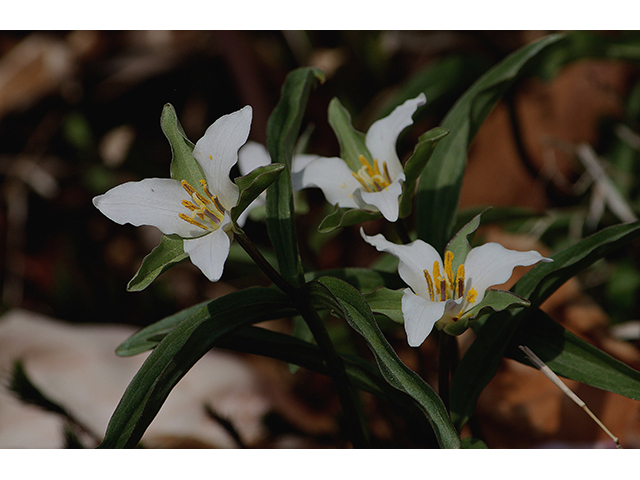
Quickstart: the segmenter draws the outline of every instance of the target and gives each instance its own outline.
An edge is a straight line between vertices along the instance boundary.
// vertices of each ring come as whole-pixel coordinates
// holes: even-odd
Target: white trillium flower
[[[396,143],[399,135],[405,128],[413,123],[412,116],[418,107],[426,104],[426,97],[422,92],[418,97],[408,100],[394,109],[392,113],[372,124],[365,136],[365,144],[373,158],[366,158],[364,154],[359,157],[362,167],[355,171],[351,169],[345,160],[337,157],[306,157],[304,161],[309,162],[303,167],[294,163],[292,180],[294,189],[299,190],[315,186],[322,190],[327,201],[342,208],[351,208],[379,212],[389,221],[394,222],[399,218],[399,199],[405,177],[402,165],[396,152]]]
[[[413,347],[420,346],[436,325],[440,328],[469,316],[468,312],[482,301],[488,288],[505,283],[511,276],[514,268],[518,266],[529,266],[539,262],[548,262],[553,260],[544,257],[537,251],[521,252],[507,249],[498,243],[488,243],[470,250],[465,260],[453,271],[454,254],[450,251],[446,251],[444,261],[435,248],[420,239],[406,245],[400,245],[387,241],[383,235],[367,236],[361,228],[361,237],[379,251],[386,251],[399,259],[398,271],[401,278],[411,288],[404,289],[401,305],[409,345]]]
[[[136,182],[124,183],[93,199],[94,205],[107,217],[119,224],[129,223],[135,226],[146,225],[156,226],[165,235],[175,234],[183,238],[184,251],[209,280],[214,282],[220,279],[228,255],[233,234],[230,210],[237,205],[239,198],[239,189],[229,176],[230,170],[238,160],[238,151],[248,138],[253,111],[249,105],[240,110],[221,117],[209,127],[202,138],[195,144],[193,155],[204,173],[204,178],[200,179],[198,185],[191,185],[186,180],[151,178]]]

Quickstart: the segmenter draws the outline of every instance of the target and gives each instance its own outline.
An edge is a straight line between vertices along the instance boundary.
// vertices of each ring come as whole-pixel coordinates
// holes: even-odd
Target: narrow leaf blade
[[[375,357],[382,375],[392,386],[409,395],[419,404],[425,416],[431,425],[441,447],[446,448],[460,448],[460,440],[457,432],[451,422],[441,399],[429,385],[401,361],[380,330],[367,303],[358,291],[344,281],[330,277],[323,277],[309,285],[315,300],[331,308],[347,321],[354,330],[364,337]]]
[[[266,210],[267,214],[267,229],[278,259],[281,276],[294,285],[300,285],[303,280],[303,273],[296,236],[294,221],[293,189],[291,183],[291,165],[294,146],[311,89],[324,81],[324,73],[318,69],[305,67],[294,70],[288,76],[282,88],[281,97],[268,122],[267,129],[267,145],[273,163],[280,163],[286,166],[278,178],[267,190]]]
[[[452,108],[443,121],[441,126],[452,132],[438,144],[419,181],[416,206],[417,216],[420,220],[416,227],[419,238],[434,246],[441,253],[451,236],[456,214],[464,170],[466,166],[467,151],[481,124],[492,109],[529,63],[548,47],[564,37],[560,34],[548,36],[515,52],[490,70],[471,86]]]
[[[155,417],[173,388],[178,382],[200,358],[216,344],[217,340],[226,334],[244,326],[290,314],[292,307],[284,294],[271,288],[257,287],[229,294],[213,301],[181,322],[166,335],[149,356],[131,381],[111,418],[103,441],[99,448],[119,448],[136,446],[150,423]]]

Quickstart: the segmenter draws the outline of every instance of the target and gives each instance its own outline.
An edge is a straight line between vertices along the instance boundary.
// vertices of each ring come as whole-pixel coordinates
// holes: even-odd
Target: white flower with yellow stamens
[[[107,217],[119,224],[148,225],[154,226],[167,235],[175,234],[183,238],[184,251],[209,280],[216,281],[220,279],[228,255],[233,234],[230,210],[238,204],[239,190],[228,174],[238,159],[238,149],[247,141],[252,117],[252,109],[248,105],[240,110],[222,117],[212,124],[194,147],[193,156],[201,167],[204,176],[194,185],[183,179],[169,179],[151,178],[136,182],[130,182],[120,185],[93,199],[94,205]]]
[[[388,252],[399,259],[398,274],[410,288],[404,289],[401,305],[409,346],[415,347],[420,346],[435,326],[440,329],[471,316],[473,308],[482,302],[488,287],[505,283],[511,276],[515,266],[529,266],[541,261],[546,262],[551,261],[536,251],[521,252],[507,249],[498,243],[488,243],[470,250],[465,259],[456,263],[453,252],[447,250],[443,261],[436,249],[420,239],[406,245],[399,245],[388,241],[381,235],[367,236],[361,228],[361,234],[364,239],[378,250]]]
[[[402,193],[402,186],[405,179],[402,165],[396,153],[396,144],[399,134],[408,126],[412,124],[412,116],[418,107],[426,104],[426,96],[421,93],[418,97],[406,101],[401,105],[395,108],[391,114],[373,123],[365,136],[365,145],[369,152],[364,152],[358,157],[362,165],[357,171],[352,170],[346,161],[337,157],[318,157],[301,168],[294,163],[292,179],[294,189],[298,190],[316,186],[322,190],[328,203],[344,208],[351,208],[379,212],[389,221],[394,222],[399,218],[399,198]],[[366,158],[370,152],[371,158]]]

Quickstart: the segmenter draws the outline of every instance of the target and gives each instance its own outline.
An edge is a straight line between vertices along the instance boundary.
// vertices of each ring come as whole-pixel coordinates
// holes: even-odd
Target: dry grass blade
[[[532,350],[525,346],[520,345],[519,349],[523,351],[529,360],[548,378],[571,399],[586,412],[615,443],[618,448],[622,448],[617,437],[612,434],[607,428],[595,415],[577,395],[566,386],[562,381],[538,356],[534,354]]]

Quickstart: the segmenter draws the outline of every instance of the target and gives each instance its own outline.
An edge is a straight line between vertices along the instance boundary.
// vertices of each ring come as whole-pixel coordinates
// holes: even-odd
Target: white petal
[[[130,223],[135,226],[146,225],[155,226],[165,234],[176,234],[185,238],[200,236],[207,232],[179,218],[180,213],[188,214],[190,212],[181,204],[182,200],[190,198],[178,180],[151,178],[136,182],[128,182],[115,187],[104,194],[94,198],[93,203],[102,213],[113,221],[120,224]]]
[[[410,289],[405,289],[402,299],[402,309],[404,320],[404,325],[408,342],[411,347],[416,347],[420,346],[431,332],[435,324],[441,319],[444,314],[447,302],[432,302],[414,294]]]
[[[373,246],[379,251],[384,251],[390,253],[399,259],[399,266],[398,271],[400,276],[413,290],[417,294],[426,299],[431,299],[423,270],[427,269],[429,272],[433,272],[434,261],[438,261],[441,268],[443,264],[439,254],[432,246],[420,240],[416,240],[410,244],[404,245],[395,244],[386,240],[382,234],[378,234],[374,236],[367,236],[361,227],[360,232],[365,241]]]
[[[412,117],[418,107],[426,104],[426,98],[423,92],[415,98],[408,100],[394,109],[391,114],[373,123],[366,134],[365,142],[367,147],[375,159],[377,159],[381,162],[386,162],[391,176],[394,180],[402,171],[402,166],[398,158],[396,151],[396,143],[399,135],[405,128],[413,123]]]
[[[184,240],[184,250],[189,256],[193,264],[199,268],[202,272],[210,281],[215,282],[219,280],[223,273],[224,265],[229,253],[231,240],[228,233],[222,228],[199,238]]]
[[[478,295],[473,304],[479,303],[482,299],[487,288],[504,283],[511,277],[513,270],[516,266],[529,266],[541,261],[546,262],[551,260],[544,257],[537,251],[529,251],[523,252],[510,250],[497,243],[487,243],[470,251],[465,261],[465,278],[466,288],[471,287],[475,289]]]
[[[359,183],[353,176],[351,171],[344,160],[336,157],[319,157],[311,162],[301,171],[292,176],[292,185],[295,190],[300,190],[305,188],[314,187],[320,188],[323,192],[327,201],[333,205],[337,204],[341,207],[348,208],[359,208],[352,195],[355,190],[360,187]]]
[[[357,190],[354,194],[355,199],[362,202],[362,206],[366,206],[371,209],[380,211],[387,221],[392,222],[397,221],[399,213],[399,198],[402,193],[402,183],[406,177],[401,173],[392,184],[380,192],[368,192],[361,189]]]
[[[221,117],[208,128],[204,135],[195,145],[193,155],[203,168],[210,191],[217,196],[224,207],[229,210],[237,204],[239,192],[237,186],[231,180],[229,176],[230,170],[238,160],[238,150],[247,141],[252,117],[252,110],[250,106],[246,106],[240,110]]]
[[[266,147],[259,143],[250,141],[243,145],[238,152],[238,165],[240,173],[242,176],[246,175],[257,168],[271,163],[271,159]]]
[[[300,172],[310,163],[320,157],[319,155],[311,154],[300,154],[298,155],[294,155],[292,161],[292,168],[291,170],[293,174]]]

